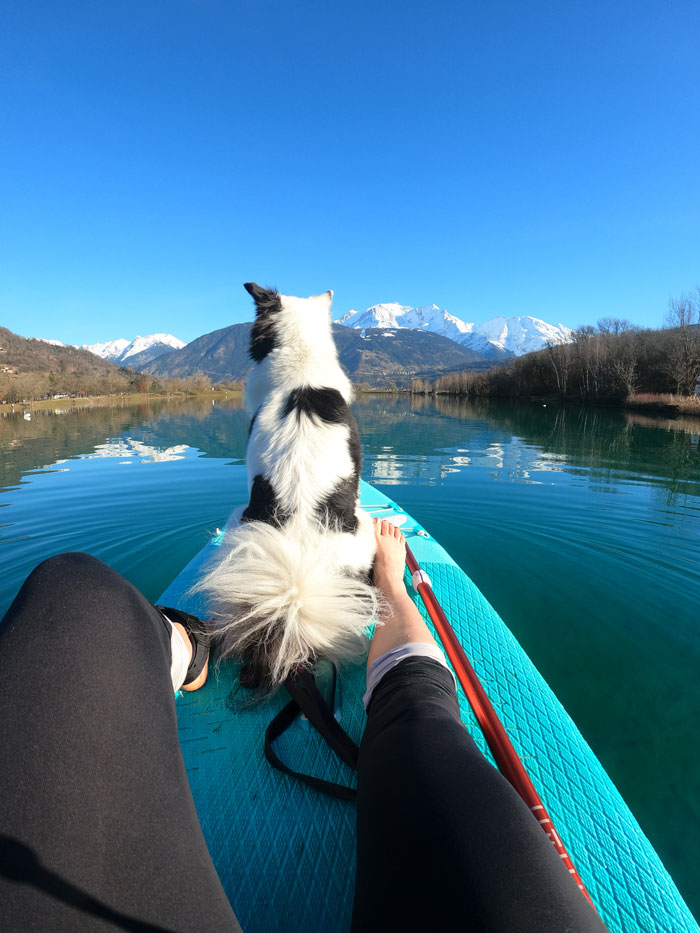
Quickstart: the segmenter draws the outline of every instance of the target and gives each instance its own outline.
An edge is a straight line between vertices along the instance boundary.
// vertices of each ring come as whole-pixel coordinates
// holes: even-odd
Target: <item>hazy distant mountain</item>
[[[405,386],[413,376],[429,378],[454,370],[480,368],[488,365],[483,356],[440,335],[416,330],[379,328],[356,330],[334,324],[333,330],[340,361],[354,382],[366,382],[372,385],[385,385],[392,382]],[[144,367],[145,371],[161,377],[186,377],[200,372],[214,380],[244,380],[251,368],[248,352],[250,323],[233,325],[202,336],[181,349],[171,351]]]
[[[164,353],[169,352],[173,349],[179,349],[185,346],[185,342],[170,334],[159,333],[146,336],[138,336],[130,341],[122,338],[92,345],[82,345],[81,349],[87,350],[102,358],[128,366],[133,369],[140,370],[145,365]]]
[[[487,358],[493,359],[522,354],[541,349],[549,343],[570,342],[572,333],[570,329],[561,324],[553,325],[531,316],[497,317],[480,324],[466,322],[434,304],[421,307],[404,306],[397,303],[384,303],[372,306],[362,311],[350,310],[336,322],[356,329],[378,327],[408,328],[424,330],[447,337]]]

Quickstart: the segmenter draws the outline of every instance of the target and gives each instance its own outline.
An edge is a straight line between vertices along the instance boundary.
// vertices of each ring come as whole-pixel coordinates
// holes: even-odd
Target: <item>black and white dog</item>
[[[352,386],[340,366],[332,334],[330,314],[332,291],[305,299],[282,295],[249,282],[245,287],[256,303],[256,318],[251,331],[250,355],[255,365],[247,384],[247,404],[251,415],[247,459],[250,499],[239,524],[233,524],[224,537],[224,556],[195,588],[208,594],[213,624],[224,656],[243,656],[270,687],[282,683],[294,668],[321,655],[335,661],[357,654],[366,646],[366,629],[377,613],[377,595],[367,579],[375,553],[374,525],[359,505],[360,437],[350,406]]]

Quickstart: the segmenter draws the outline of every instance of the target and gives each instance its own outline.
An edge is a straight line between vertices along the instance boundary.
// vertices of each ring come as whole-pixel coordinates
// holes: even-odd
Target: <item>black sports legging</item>
[[[161,616],[134,587],[101,562],[84,554],[66,554],[46,560],[29,576],[0,626],[0,927],[6,931],[224,931],[240,929],[214,869],[198,821],[179,748],[170,669],[170,633]],[[455,692],[449,673],[434,661],[410,657],[385,676],[374,692],[360,755],[358,817],[358,863],[354,926],[355,930],[431,930],[458,921],[462,930],[525,931],[596,931],[604,928],[579,892],[524,804],[482,756],[459,722]]]

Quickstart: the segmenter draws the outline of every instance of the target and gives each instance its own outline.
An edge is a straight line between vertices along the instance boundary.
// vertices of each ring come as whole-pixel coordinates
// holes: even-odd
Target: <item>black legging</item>
[[[84,554],[65,554],[44,562],[28,577],[0,627],[0,925],[5,931],[44,930],[227,931],[239,928],[212,864],[198,821],[179,748],[170,667],[170,633],[161,616],[134,587],[101,562]],[[358,867],[354,925],[356,930],[427,930],[459,919],[461,929],[515,931],[603,930],[524,804],[481,755],[459,722],[454,686],[444,668],[431,660],[407,659],[387,675],[375,689],[360,757],[358,819]]]
[[[432,659],[411,657],[404,660],[381,679],[372,696],[360,752],[358,774],[358,857],[353,927],[354,931],[433,930],[488,931],[492,933],[579,933],[606,929],[569,875],[560,858],[528,808],[506,779],[485,759],[461,722],[453,678],[446,668]]]

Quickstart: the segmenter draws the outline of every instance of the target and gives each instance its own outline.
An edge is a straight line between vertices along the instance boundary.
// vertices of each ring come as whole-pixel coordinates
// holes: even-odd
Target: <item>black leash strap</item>
[[[293,770],[280,759],[273,748],[273,742],[289,728],[299,713],[303,713],[324,739],[331,749],[353,770],[357,770],[358,746],[340,726],[316,685],[313,675],[306,669],[289,676],[284,685],[293,699],[273,718],[265,733],[264,754],[271,766],[301,780],[309,786],[333,796],[348,800],[356,800],[356,789]],[[335,696],[336,671],[334,666],[332,695]]]

